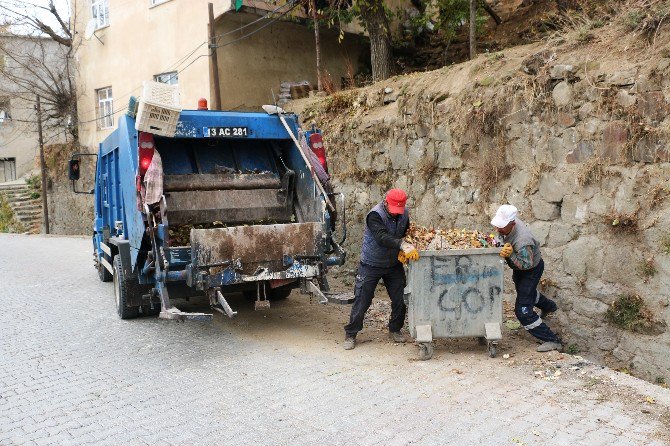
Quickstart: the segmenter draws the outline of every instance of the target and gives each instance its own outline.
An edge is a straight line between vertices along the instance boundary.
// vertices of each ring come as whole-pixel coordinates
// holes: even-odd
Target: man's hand
[[[501,257],[505,258],[509,258],[513,252],[513,248],[511,244],[510,243],[506,243],[503,247],[499,254]]]
[[[419,254],[417,249],[410,243],[403,241],[401,244],[401,254],[403,254],[407,261],[415,261],[419,259]]]
[[[408,262],[407,258],[404,252],[402,251],[400,251],[397,258],[403,264],[407,264]]]

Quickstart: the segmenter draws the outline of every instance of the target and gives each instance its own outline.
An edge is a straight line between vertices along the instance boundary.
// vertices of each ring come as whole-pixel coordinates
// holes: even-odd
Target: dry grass
[[[636,233],[639,229],[639,216],[638,218],[639,209],[630,214],[619,213],[614,210],[605,218],[605,223],[609,226],[612,231],[619,233]]]
[[[435,176],[438,171],[439,167],[437,160],[434,156],[424,156],[417,164],[417,170],[420,174],[423,179],[427,181],[431,179]]]
[[[511,166],[507,163],[505,149],[502,145],[500,149],[494,149],[481,154],[475,159],[472,169],[484,201],[487,201],[490,194],[501,182],[507,179],[511,176]]]
[[[651,209],[654,209],[661,205],[670,194],[670,188],[666,187],[662,184],[658,184],[650,189],[647,195],[648,196]]]
[[[539,184],[542,174],[549,171],[553,169],[552,167],[544,163],[534,165],[531,169],[531,177],[528,182],[524,190],[524,195],[527,196],[532,195],[538,188]]]
[[[652,277],[656,275],[658,272],[655,262],[653,258],[647,258],[639,263],[637,269],[638,273],[644,280],[646,282]]]
[[[599,157],[593,157],[583,163],[577,175],[578,184],[583,187],[587,186],[587,185],[599,183],[604,178],[609,175],[604,161]]]

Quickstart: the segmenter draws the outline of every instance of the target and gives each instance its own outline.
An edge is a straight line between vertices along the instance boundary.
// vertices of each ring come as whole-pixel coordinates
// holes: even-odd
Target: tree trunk
[[[470,55],[470,59],[474,59],[476,56],[476,24],[477,4],[477,0],[469,0],[470,8],[470,30],[469,35]]]
[[[361,3],[361,15],[370,38],[372,75],[374,82],[386,79],[390,77],[392,73],[392,56],[389,26],[388,19],[381,0],[366,0]]]
[[[322,79],[321,68],[321,62],[320,39],[319,26],[317,14],[316,4],[316,0],[310,0],[310,6],[312,10],[312,15],[314,27],[315,37],[316,59],[317,83],[317,87],[318,91],[323,91]]]

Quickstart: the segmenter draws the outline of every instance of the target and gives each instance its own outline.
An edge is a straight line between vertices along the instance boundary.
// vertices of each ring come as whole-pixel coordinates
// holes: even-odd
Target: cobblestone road
[[[538,379],[531,366],[508,367],[501,358],[489,359],[481,351],[437,352],[433,361],[413,361],[414,347],[367,341],[351,352],[341,350],[341,316],[346,311],[323,308],[296,295],[261,316],[244,307],[236,322],[217,317],[211,324],[169,322],[151,318],[123,321],[115,316],[112,285],[99,282],[91,264],[90,241],[79,238],[0,235],[0,445],[37,444],[145,444],[392,445],[399,444],[454,445],[664,445],[662,405],[669,391],[595,367],[570,375],[567,361],[559,380]],[[602,382],[621,381],[622,397],[605,397],[592,389]],[[640,410],[640,398],[651,398],[647,415]]]

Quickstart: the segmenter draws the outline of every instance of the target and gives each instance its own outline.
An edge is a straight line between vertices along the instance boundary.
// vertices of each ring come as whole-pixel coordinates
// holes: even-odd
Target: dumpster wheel
[[[497,353],[497,342],[491,341],[489,342],[488,343],[488,351],[489,355],[491,358],[495,358]]]
[[[422,360],[428,360],[432,358],[434,351],[434,347],[432,342],[428,342],[430,343],[419,343],[419,359]]]

